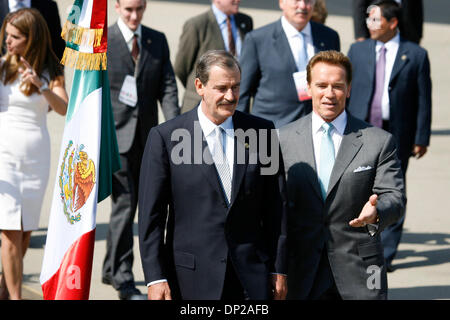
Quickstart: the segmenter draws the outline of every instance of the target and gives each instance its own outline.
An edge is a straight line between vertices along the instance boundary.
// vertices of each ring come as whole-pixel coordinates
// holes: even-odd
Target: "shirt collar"
[[[121,18],[122,17],[119,17],[117,23],[118,26],[124,38],[127,43],[132,40],[132,39],[135,33],[136,34],[138,35],[138,39],[141,39],[142,37],[142,30],[141,23],[138,27],[134,32],[129,28]]]
[[[376,50],[378,53],[383,45],[384,45],[387,51],[391,50],[391,49],[399,46],[400,42],[400,34],[397,30],[397,33],[392,39],[385,43],[378,41],[376,43]]]
[[[331,123],[336,131],[341,135],[345,134],[344,133],[347,122],[347,115],[345,109],[338,117],[334,119]],[[316,132],[320,131],[322,126],[325,121],[317,114],[313,111],[312,114],[312,130],[313,134],[318,133]]]
[[[227,17],[227,15],[221,11],[216,7],[214,3],[212,3],[212,10],[214,14],[219,25],[220,25],[226,21]],[[233,15],[230,15],[230,20],[233,21],[234,17]]]
[[[285,33],[288,38],[295,37],[299,36],[299,32],[294,26],[293,27],[283,15],[281,18],[281,21],[282,27]],[[309,21],[304,28],[300,32],[307,36],[311,36],[311,26]]]
[[[205,136],[206,137],[210,135],[215,129],[218,126],[215,124],[203,113],[201,105],[202,105],[202,101],[198,107],[197,111],[200,125]],[[233,135],[232,131],[234,128],[232,120],[232,117],[228,117],[224,122],[219,125],[220,127],[224,128],[227,135],[231,136]]]

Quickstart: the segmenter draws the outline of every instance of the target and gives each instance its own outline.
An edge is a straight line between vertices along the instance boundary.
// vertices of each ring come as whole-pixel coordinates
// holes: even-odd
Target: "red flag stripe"
[[[65,254],[60,267],[56,273],[47,281],[42,286],[44,300],[88,300],[89,296],[92,268],[95,237],[95,227],[94,229],[82,235],[78,240],[74,242]]]

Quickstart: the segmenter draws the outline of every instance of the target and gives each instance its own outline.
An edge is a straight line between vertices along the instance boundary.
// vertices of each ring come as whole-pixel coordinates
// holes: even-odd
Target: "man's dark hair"
[[[378,0],[373,2],[372,1],[371,6],[379,6],[381,10],[381,15],[388,21],[389,21],[393,18],[397,18],[398,19],[400,25],[401,15],[401,9],[399,5],[396,1],[392,0]]]
[[[206,85],[209,79],[210,70],[213,66],[217,66],[228,69],[238,68],[241,73],[241,68],[239,63],[235,57],[227,51],[221,50],[209,50],[201,56],[197,64],[196,69],[196,77],[200,80],[202,84]]]

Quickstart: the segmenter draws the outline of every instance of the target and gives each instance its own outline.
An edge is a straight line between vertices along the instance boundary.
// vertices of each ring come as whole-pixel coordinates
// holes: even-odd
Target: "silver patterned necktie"
[[[226,156],[224,147],[225,143],[225,131],[222,127],[218,126],[215,129],[215,143],[213,159],[218,172],[222,187],[227,201],[227,205],[231,204],[230,203],[231,197],[232,179],[229,165]]]
[[[323,132],[321,143],[320,152],[319,181],[324,202],[325,201],[329,185],[329,181],[334,164],[335,158],[335,154],[334,145],[331,136],[331,131],[334,126],[330,123],[325,122],[322,126]]]

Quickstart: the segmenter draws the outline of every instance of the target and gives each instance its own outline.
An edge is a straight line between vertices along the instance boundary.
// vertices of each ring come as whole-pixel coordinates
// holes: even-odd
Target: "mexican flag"
[[[84,300],[89,298],[90,285],[95,237],[97,203],[108,197],[111,192],[112,173],[120,168],[120,163],[113,117],[111,106],[109,84],[106,66],[107,34],[107,0],[76,0],[63,29],[62,36],[66,41],[66,49],[61,63],[74,68],[73,82],[70,94],[52,202],[42,269],[40,279],[45,300],[51,300]]]

